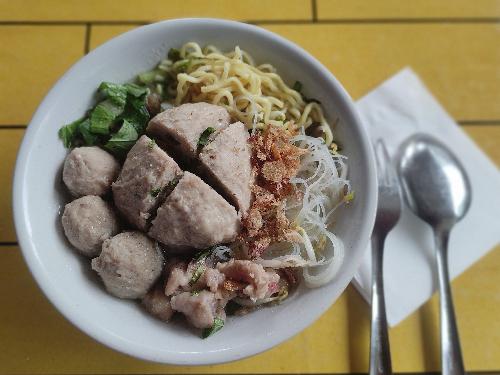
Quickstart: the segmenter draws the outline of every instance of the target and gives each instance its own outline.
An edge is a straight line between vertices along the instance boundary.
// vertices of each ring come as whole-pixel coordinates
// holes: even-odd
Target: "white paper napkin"
[[[496,167],[461,129],[440,105],[411,69],[405,68],[358,101],[357,106],[362,120],[374,141],[381,138],[385,141],[391,156],[405,138],[416,132],[423,132],[435,136],[450,147],[463,164],[470,178],[472,185],[472,203],[468,214],[452,229],[449,247],[449,259],[450,277],[455,278],[500,242],[500,173]],[[387,237],[384,256],[384,271],[385,293],[388,321],[391,326],[398,323],[414,311],[431,297],[437,286],[434,264],[434,246],[431,228],[412,214],[405,206],[400,221],[391,233]],[[366,300],[370,302],[371,286],[371,249],[368,249],[362,264],[353,282]]]

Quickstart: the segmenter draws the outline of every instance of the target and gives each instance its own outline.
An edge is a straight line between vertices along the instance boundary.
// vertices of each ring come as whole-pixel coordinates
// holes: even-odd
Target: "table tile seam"
[[[292,25],[309,24],[402,24],[406,23],[411,24],[421,24],[456,23],[460,24],[465,23],[500,23],[500,17],[425,17],[383,18],[349,18],[327,19],[315,19],[315,15],[313,12],[312,19],[251,20],[241,20],[239,21],[252,24],[267,25],[275,25],[288,24]],[[45,20],[41,21],[27,20],[0,20],[0,26],[85,26],[88,24],[100,26],[127,25],[143,25],[155,22],[151,20],[89,20]],[[313,11],[315,9],[312,5]]]

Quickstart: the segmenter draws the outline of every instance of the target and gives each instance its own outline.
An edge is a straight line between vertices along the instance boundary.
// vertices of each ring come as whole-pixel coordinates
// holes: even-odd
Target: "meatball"
[[[198,152],[198,143],[201,135],[209,127],[214,129],[216,134],[220,130],[228,126],[230,122],[230,115],[224,107],[202,102],[198,103],[187,103],[164,111],[155,116],[149,123],[146,132],[150,135],[170,144],[171,147],[185,156],[188,160],[196,157]]]
[[[90,257],[94,257],[99,255],[103,242],[119,232],[119,223],[116,215],[112,207],[100,197],[89,195],[77,199],[66,205],[62,217],[62,223],[64,232],[70,243],[84,255]]]
[[[105,241],[102,246],[102,251],[99,257],[92,260],[92,268],[99,274],[103,281],[108,292],[120,298],[141,298],[145,296],[148,291],[161,274],[163,267],[163,255],[156,242],[150,239],[140,232],[134,231],[121,233]]]
[[[63,169],[63,181],[73,196],[78,197],[88,195],[96,195],[101,196],[107,193],[110,189],[112,183],[117,177],[120,170],[120,166],[113,156],[100,148],[95,147],[81,147],[73,149],[66,158]]]
[[[248,142],[249,135],[245,127],[241,122],[237,122],[224,129],[216,136],[214,140],[203,148],[199,156],[200,160],[210,179],[222,192],[227,200],[240,210],[243,217],[246,214],[250,206],[251,198],[251,186],[253,182],[253,178],[251,162],[251,151]]]
[[[117,208],[130,223],[134,225],[139,229],[146,231],[150,220],[157,208],[168,192],[170,185],[180,176],[182,172],[175,161],[171,158],[150,139],[146,136],[142,136],[136,143],[129,152],[123,166],[117,181],[112,184],[112,188],[114,201]]]
[[[214,190],[197,176],[186,171],[172,192],[158,210],[156,218],[153,220],[149,235],[165,245],[171,250],[179,250],[187,253],[193,249],[203,249],[217,244],[231,242],[235,240],[239,230],[239,220],[235,209]]]

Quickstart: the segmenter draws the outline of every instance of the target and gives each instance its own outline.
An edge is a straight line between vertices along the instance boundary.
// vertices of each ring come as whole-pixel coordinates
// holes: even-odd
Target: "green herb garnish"
[[[191,296],[198,296],[200,294],[200,290],[195,290],[191,291]]]
[[[75,146],[75,140],[79,132],[78,127],[79,129],[79,124],[83,122],[85,120],[81,119],[73,122],[60,128],[58,132],[59,137],[63,142],[64,146],[67,148],[71,148]]]
[[[182,60],[181,61],[175,67],[178,72],[186,72],[189,67],[190,60],[186,59]]]
[[[190,281],[189,280],[189,285],[192,286],[198,281],[205,271],[206,270],[206,266],[205,262],[207,258],[211,253],[213,249],[207,249],[209,250],[204,250],[195,255],[195,267],[196,265],[195,271],[194,271]]]
[[[299,81],[295,81],[294,85],[293,85],[292,89],[300,93],[301,93],[302,87],[302,83]]]
[[[171,48],[168,52],[168,59],[174,62],[175,62],[179,60],[181,56],[180,57],[180,52],[179,50],[175,48]]]
[[[223,328],[224,324],[224,320],[221,320],[223,319],[217,317],[217,318],[214,319],[213,325],[209,328],[204,329],[202,332],[202,338],[204,339],[214,334]]]
[[[181,177],[177,176],[167,184],[167,187],[170,189],[174,189],[179,182]]]
[[[150,141],[148,143],[148,149],[151,150],[153,149],[156,144],[155,140],[154,139],[150,139]]]
[[[210,135],[216,131],[216,129],[212,127],[209,127],[205,129],[200,136],[198,142],[198,147],[202,147],[209,143],[209,139]]]
[[[138,134],[134,126],[126,120],[124,120],[122,125],[118,132],[113,135],[103,147],[113,153],[118,155],[122,155],[126,153],[135,143],[138,138]]]
[[[163,189],[160,187],[158,188],[153,189],[150,191],[150,195],[153,197],[157,197],[161,191]]]

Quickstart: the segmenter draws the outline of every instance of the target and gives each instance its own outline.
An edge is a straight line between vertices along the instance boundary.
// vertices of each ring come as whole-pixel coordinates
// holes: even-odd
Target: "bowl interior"
[[[116,38],[87,55],[62,77],[42,103],[29,126],[19,154],[15,172],[14,201],[15,220],[18,236],[26,261],[45,294],[67,318],[85,332],[104,344],[131,355],[155,361],[178,364],[201,364],[218,363],[238,359],[266,350],[299,332],[320,316],[340,294],[351,279],[360,261],[372,227],[376,200],[374,169],[370,147],[348,96],[331,74],[314,59],[295,45],[271,33],[255,27],[234,22],[204,19],[188,19],[162,22],[137,29]],[[68,199],[62,186],[60,171],[66,152],[57,136],[58,127],[81,116],[92,103],[95,90],[101,81],[122,82],[133,78],[137,73],[151,68],[163,58],[170,47],[176,47],[188,41],[196,41],[202,45],[213,44],[222,49],[231,49],[238,45],[253,55],[256,61],[272,63],[290,85],[297,79],[303,83],[306,93],[317,98],[322,102],[329,120],[340,119],[335,133],[348,157],[349,173],[356,196],[355,201],[339,217],[334,231],[345,241],[346,257],[339,273],[331,283],[319,289],[307,290],[300,289],[296,295],[281,306],[263,309],[244,317],[229,318],[225,328],[216,335],[204,340],[180,323],[166,325],[144,314],[135,302],[120,300],[107,294],[91,271],[88,260],[75,255],[63,235],[60,223],[60,213]]]

